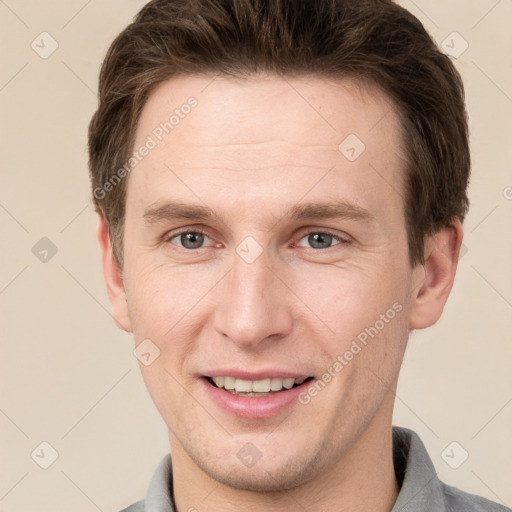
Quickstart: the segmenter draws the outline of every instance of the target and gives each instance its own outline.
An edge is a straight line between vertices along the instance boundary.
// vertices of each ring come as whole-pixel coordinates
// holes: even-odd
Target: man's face
[[[411,295],[423,271],[409,266],[404,210],[402,143],[398,118],[389,100],[378,89],[345,81],[331,82],[314,77],[288,80],[262,76],[246,80],[206,77],[184,77],[161,84],[150,96],[139,123],[134,149],[148,143],[148,136],[157,143],[130,174],[127,188],[123,275],[129,320],[124,327],[133,331],[137,345],[148,338],[160,351],[160,356],[141,370],[147,387],[169,429],[172,455],[190,461],[212,478],[238,488],[265,490],[290,488],[320,475],[354,454],[357,444],[369,433],[390,427],[394,390],[408,335]],[[177,108],[179,118],[166,135],[159,123],[167,121]],[[226,377],[217,383],[254,393],[237,394],[214,385],[213,377]],[[287,378],[307,381],[290,390]],[[193,108],[181,108],[191,96],[198,102]],[[258,395],[270,386],[278,391]]]

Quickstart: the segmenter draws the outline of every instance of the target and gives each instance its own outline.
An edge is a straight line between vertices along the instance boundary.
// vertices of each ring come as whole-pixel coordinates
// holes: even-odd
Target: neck
[[[240,490],[218,483],[198,468],[175,439],[170,438],[173,466],[174,497],[177,512],[239,512],[244,509],[253,512],[287,512],[292,509],[319,512],[327,510],[336,510],[340,512],[361,512],[369,510],[373,512],[390,512],[397,498],[399,490],[393,465],[391,413],[383,414],[383,407],[370,424],[348,451],[341,459],[311,480],[293,489],[267,493]]]

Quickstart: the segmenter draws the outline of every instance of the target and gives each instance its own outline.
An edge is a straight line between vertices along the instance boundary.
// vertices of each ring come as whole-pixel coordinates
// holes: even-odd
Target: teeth
[[[224,377],[224,388],[227,390],[234,390],[235,388],[235,378],[231,377]]]
[[[252,390],[253,392],[257,392],[268,393],[269,392],[271,388],[270,383],[271,385],[271,379],[265,379],[263,380],[253,381],[252,386]]]
[[[273,391],[279,391],[282,389],[283,379],[277,378],[272,378],[271,380],[271,384],[270,389]]]
[[[252,392],[252,381],[240,379],[236,379],[235,384],[235,391],[238,392]]]
[[[290,389],[293,387],[295,380],[296,379],[290,378],[286,378],[288,379],[283,379],[283,387],[287,388],[285,389]]]
[[[305,377],[297,379],[289,378],[270,378],[254,381],[247,380],[226,376],[219,376],[212,379],[217,387],[222,388],[237,393],[265,393],[281,391],[283,389],[291,389],[295,384],[300,385],[307,379]]]

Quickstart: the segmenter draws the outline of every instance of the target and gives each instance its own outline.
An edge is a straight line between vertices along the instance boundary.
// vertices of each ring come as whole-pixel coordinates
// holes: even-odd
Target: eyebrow
[[[200,205],[194,205],[175,201],[171,201],[165,203],[149,207],[144,211],[143,218],[145,222],[149,224],[167,220],[180,219],[207,220],[215,218],[220,219],[209,207]]]
[[[294,221],[309,219],[329,219],[342,218],[366,222],[370,222],[375,219],[374,215],[364,208],[355,204],[344,201],[332,201],[324,203],[313,203],[297,204],[290,208],[281,215],[279,219],[287,218]],[[173,201],[163,203],[148,207],[144,212],[143,217],[144,221],[148,224],[157,223],[162,221],[186,219],[193,220],[216,220],[223,223],[221,217],[214,212],[211,208],[203,205],[196,205]]]
[[[293,220],[315,219],[344,218],[368,222],[374,220],[374,216],[366,209],[358,205],[342,201],[333,201],[325,203],[308,203],[296,205],[288,210],[284,215]]]

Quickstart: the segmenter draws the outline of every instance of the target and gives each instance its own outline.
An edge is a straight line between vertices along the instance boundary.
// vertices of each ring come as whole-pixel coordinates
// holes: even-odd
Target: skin
[[[118,326],[134,335],[136,345],[149,337],[162,353],[151,365],[140,367],[147,387],[168,428],[173,464],[175,502],[179,511],[290,510],[390,511],[399,491],[393,470],[391,429],[394,393],[410,329],[427,328],[439,319],[453,283],[462,236],[459,220],[425,240],[425,263],[411,268],[408,258],[403,195],[404,158],[399,120],[390,100],[377,87],[344,79],[333,81],[311,77],[289,79],[260,75],[245,79],[198,76],[180,77],[159,85],[149,97],[138,126],[135,147],[142,145],[150,133],[192,95],[199,103],[130,173],[127,188],[123,270],[113,257],[105,220],[100,217],[98,232],[107,287]],[[306,406],[297,401],[276,416],[255,420],[237,417],[220,409],[205,393],[200,379],[211,368],[278,369],[320,378],[365,328],[372,326],[396,302],[403,308]],[[297,205],[346,202],[368,211],[368,218],[306,218],[292,221],[284,212]],[[212,219],[164,218],[149,223],[143,213],[170,201],[209,207],[217,215]],[[337,148],[349,134],[356,134],[367,149],[352,163]],[[248,235],[255,239],[263,251],[249,264],[235,250]],[[255,465],[247,468],[236,455],[250,441],[262,455]],[[207,235],[201,248],[184,248],[179,233],[201,230]],[[322,248],[312,247],[309,233],[332,233]]]

